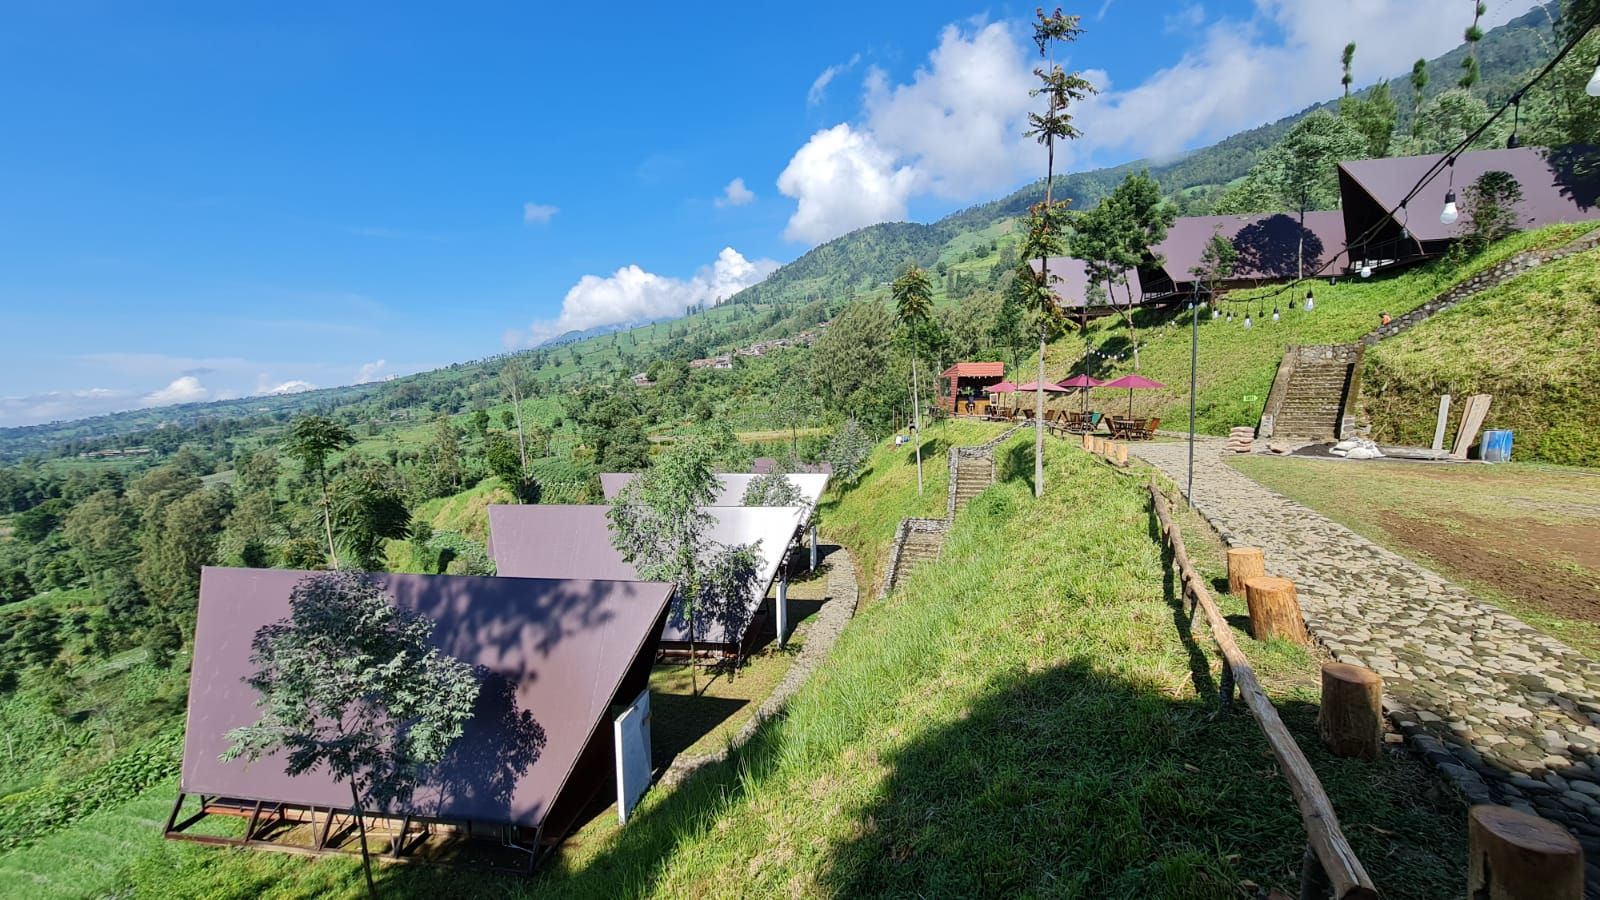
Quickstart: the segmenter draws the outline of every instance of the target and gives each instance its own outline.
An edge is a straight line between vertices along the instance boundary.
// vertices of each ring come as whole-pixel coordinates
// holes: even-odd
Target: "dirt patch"
[[[1557,616],[1600,624],[1600,523],[1579,520],[1557,526],[1524,518],[1493,519],[1452,510],[1428,509],[1415,514],[1392,512],[1385,527],[1394,542],[1418,551],[1447,572],[1454,571]]]

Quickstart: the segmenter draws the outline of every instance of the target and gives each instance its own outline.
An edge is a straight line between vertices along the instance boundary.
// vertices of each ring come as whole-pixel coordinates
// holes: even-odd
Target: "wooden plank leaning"
[[[1282,721],[1235,640],[1230,627],[1189,559],[1182,537],[1172,517],[1169,504],[1153,482],[1148,486],[1162,531],[1170,545],[1185,591],[1204,612],[1224,660],[1224,675],[1230,672],[1242,699],[1261,728],[1301,814],[1309,843],[1308,866],[1305,879],[1324,874],[1338,900],[1378,898],[1376,889],[1341,830],[1336,813],[1315,772]],[[1309,865],[1314,859],[1320,866]]]

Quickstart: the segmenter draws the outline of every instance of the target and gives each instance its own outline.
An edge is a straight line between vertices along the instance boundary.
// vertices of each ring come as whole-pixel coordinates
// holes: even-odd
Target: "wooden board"
[[[1451,457],[1455,459],[1466,459],[1468,451],[1472,445],[1487,415],[1492,395],[1480,394],[1468,397],[1463,406],[1463,417],[1454,442]]]

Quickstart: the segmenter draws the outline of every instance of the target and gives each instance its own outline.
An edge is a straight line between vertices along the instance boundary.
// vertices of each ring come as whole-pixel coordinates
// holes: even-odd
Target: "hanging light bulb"
[[[1226,321],[1231,324],[1234,320],[1234,317],[1231,311],[1227,315]]]
[[[1214,320],[1220,318],[1222,314],[1220,309],[1213,307],[1212,312],[1211,318]]]
[[[1445,203],[1439,219],[1440,223],[1447,225],[1453,224],[1459,219],[1459,211],[1457,205],[1457,197],[1453,189],[1448,191],[1445,197]]]
[[[1373,270],[1370,261],[1364,261],[1360,271],[1360,276],[1363,278],[1370,278]]]
[[[1243,321],[1243,327],[1247,329],[1252,328],[1252,320],[1250,316],[1248,310]]]
[[[1314,294],[1309,288],[1304,301],[1304,310],[1307,312],[1312,312],[1315,307]]]
[[[1280,315],[1279,310],[1276,304],[1275,305],[1272,316],[1272,320],[1276,322],[1280,321]]]
[[[1588,82],[1585,89],[1586,94],[1591,97],[1600,97],[1600,60],[1597,60],[1596,68],[1594,73]]]

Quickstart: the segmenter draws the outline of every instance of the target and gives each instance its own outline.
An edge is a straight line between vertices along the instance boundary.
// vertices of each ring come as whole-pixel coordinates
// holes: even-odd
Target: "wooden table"
[[[1112,416],[1109,427],[1113,439],[1131,440],[1142,436],[1145,423],[1144,419]]]

